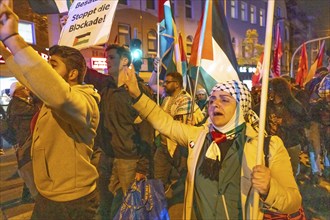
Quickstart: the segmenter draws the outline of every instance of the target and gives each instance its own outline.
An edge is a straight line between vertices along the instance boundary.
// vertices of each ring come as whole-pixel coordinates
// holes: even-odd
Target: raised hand
[[[138,84],[134,68],[130,67],[124,67],[123,70],[124,75],[125,73],[125,77],[124,81],[126,88],[131,96],[134,98],[138,98],[136,97],[140,96],[141,92],[138,86]]]
[[[19,18],[18,17],[8,6],[5,2],[0,0],[0,40],[2,40],[11,35],[18,32],[18,22]]]

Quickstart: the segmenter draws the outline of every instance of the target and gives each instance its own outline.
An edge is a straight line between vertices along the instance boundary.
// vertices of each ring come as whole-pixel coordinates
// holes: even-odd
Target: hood
[[[72,86],[72,89],[76,89],[81,91],[89,95],[90,95],[96,100],[97,104],[99,104],[101,99],[100,96],[96,90],[93,85],[88,84],[84,84],[82,85],[78,85]]]

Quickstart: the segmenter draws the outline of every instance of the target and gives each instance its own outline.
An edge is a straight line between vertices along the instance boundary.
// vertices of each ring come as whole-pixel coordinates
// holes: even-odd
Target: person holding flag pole
[[[199,127],[189,125],[176,121],[139,90],[134,72],[126,67],[120,74],[124,75],[126,87],[133,99],[133,106],[139,113],[141,117],[147,120],[161,133],[169,137],[180,145],[188,148],[188,159],[187,163],[188,171],[185,188],[183,219],[263,219],[264,210],[269,210],[280,213],[295,213],[301,205],[301,196],[294,178],[289,157],[281,139],[275,135],[270,138],[269,149],[269,168],[262,164],[263,160],[257,165],[256,160],[258,140],[258,118],[251,108],[251,96],[247,88],[237,79],[227,79],[214,85],[211,90],[208,111],[211,120]],[[219,1],[206,1],[209,9],[219,6]],[[256,197],[253,193],[254,189],[258,194],[258,203],[253,206],[253,202]],[[256,215],[252,216],[254,207],[257,211]],[[264,130],[259,135],[264,136]]]
[[[268,89],[269,73],[266,72],[266,70],[269,70],[270,64],[270,57],[271,47],[272,33],[273,21],[275,1],[268,1],[267,16],[265,44],[264,55],[264,67],[263,65],[264,72],[262,80],[261,96],[260,105],[260,116],[259,125],[258,138],[257,159],[256,164],[262,164],[262,156],[264,144],[264,135],[266,115]],[[252,215],[254,219],[258,216],[259,194],[257,190],[254,190],[253,211]],[[290,175],[293,176],[293,174]]]

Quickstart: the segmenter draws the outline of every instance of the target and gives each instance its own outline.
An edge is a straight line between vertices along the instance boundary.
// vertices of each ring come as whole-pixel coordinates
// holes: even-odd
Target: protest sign
[[[112,24],[115,12],[119,0],[104,1],[100,0],[86,0],[84,1],[74,1],[70,9],[67,22],[63,28],[61,34],[58,44],[73,47],[77,49],[81,49],[90,47],[90,46],[103,44],[107,42],[109,37]]]

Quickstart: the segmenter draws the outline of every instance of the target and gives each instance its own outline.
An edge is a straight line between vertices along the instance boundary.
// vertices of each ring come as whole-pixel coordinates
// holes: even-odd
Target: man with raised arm
[[[99,120],[99,113],[98,108],[99,96],[92,86],[82,85],[86,69],[86,64],[83,56],[78,50],[64,46],[54,46],[49,49],[51,57],[49,63],[42,59],[23,39],[18,33],[18,17],[4,2],[0,0],[0,53],[4,58],[9,69],[19,81],[34,93],[44,103],[33,127],[32,148],[31,152],[35,184],[39,192],[31,219],[93,219],[98,205],[98,195],[96,191],[96,180],[98,176],[96,168],[90,162],[94,139]],[[4,44],[9,48],[11,53],[5,49]]]

